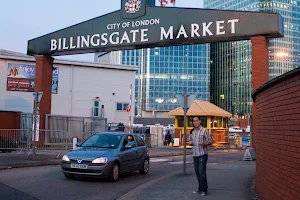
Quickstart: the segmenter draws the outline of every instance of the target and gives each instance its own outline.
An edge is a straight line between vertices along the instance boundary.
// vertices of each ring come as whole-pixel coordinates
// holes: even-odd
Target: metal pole
[[[65,151],[69,150],[68,149],[68,132],[65,132]]]
[[[37,115],[38,99],[38,93],[35,97],[34,104],[34,116],[33,114],[34,118],[33,123],[34,123],[33,128],[34,128],[33,133],[33,148],[32,146],[33,150],[33,160],[35,160],[35,153],[36,155],[35,149],[36,143],[35,145],[36,137],[36,132],[37,126],[36,128],[37,120]]]
[[[250,148],[254,147],[252,146],[253,144],[253,140],[252,136],[253,138],[252,130],[253,126],[252,128],[253,119],[251,114],[250,117],[250,124],[249,122],[250,126]]]
[[[188,96],[187,91],[185,91],[184,96],[184,150],[183,163],[184,161],[183,170],[183,171],[186,176],[186,138],[187,140],[186,135],[187,128],[186,125],[186,121],[187,115],[186,117],[187,111],[187,100]]]
[[[157,135],[156,133],[157,139],[157,149],[158,147],[158,125],[156,125],[156,131]]]

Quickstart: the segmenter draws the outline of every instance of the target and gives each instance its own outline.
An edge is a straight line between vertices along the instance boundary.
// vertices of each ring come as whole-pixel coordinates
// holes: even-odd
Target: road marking
[[[173,162],[168,162],[168,164],[183,164],[183,161],[175,161]],[[186,161],[187,165],[188,164],[194,163],[191,161]]]
[[[151,157],[150,162],[169,162],[173,160],[170,159],[162,159],[156,158],[152,158]]]
[[[149,160],[151,161],[149,162],[157,163],[162,162],[170,164],[183,164],[183,161],[177,161],[170,159],[166,159],[154,158]],[[194,163],[191,161],[186,161],[187,165],[188,164]]]
[[[219,163],[209,163],[206,165],[217,165]]]
[[[151,162],[153,163],[157,163],[162,162],[174,165],[178,165],[183,164],[183,163],[182,159],[181,161],[177,161],[170,159],[155,158],[151,158],[153,159],[150,159],[150,164]],[[218,164],[219,163],[207,163],[208,166],[214,166]],[[192,161],[186,161],[186,164],[191,164],[194,162]]]

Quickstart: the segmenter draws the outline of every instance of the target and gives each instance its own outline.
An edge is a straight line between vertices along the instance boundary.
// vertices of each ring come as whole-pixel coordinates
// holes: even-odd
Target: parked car
[[[78,176],[99,177],[108,178],[112,181],[118,181],[120,174],[126,173],[139,170],[140,174],[148,174],[149,170],[149,157],[148,150],[142,138],[135,134],[109,132],[107,133],[98,133],[91,136],[81,144],[76,144],[77,148],[62,157],[61,167],[65,177],[69,179]]]
[[[0,137],[0,151],[2,151],[4,153],[9,152],[9,153],[16,150],[18,147],[18,142],[14,139],[8,138],[1,136]]]

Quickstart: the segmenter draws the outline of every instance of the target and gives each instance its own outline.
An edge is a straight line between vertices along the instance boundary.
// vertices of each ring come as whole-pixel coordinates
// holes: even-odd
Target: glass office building
[[[213,103],[240,117],[242,116],[249,117],[251,113],[252,98],[251,97],[252,87],[251,83],[252,75],[252,60],[251,55],[252,51],[250,41],[241,41],[237,42],[229,42],[210,44],[210,66],[211,74],[210,87],[211,99]],[[269,47],[269,79],[272,79],[282,74],[299,66],[300,62],[300,39],[299,35],[300,27],[300,0],[214,0],[204,0],[204,7],[207,8],[229,10],[258,11],[265,12],[279,12],[284,19],[284,29],[285,37],[277,39],[270,40]]]
[[[135,97],[136,109],[136,114],[142,116],[142,111],[151,112],[169,111],[180,106],[176,99],[176,94],[183,94],[186,89],[189,94],[198,94],[196,99],[204,100],[208,100],[209,96],[209,56],[208,45],[190,45],[188,46],[176,46],[160,48],[156,48],[137,50],[126,50],[121,52],[121,64],[140,66],[139,70],[136,75]]]

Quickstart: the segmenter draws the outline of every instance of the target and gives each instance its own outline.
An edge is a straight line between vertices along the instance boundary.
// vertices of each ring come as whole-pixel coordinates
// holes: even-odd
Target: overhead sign
[[[279,14],[275,13],[234,11],[201,9],[194,9],[146,6],[155,0],[122,0],[121,10],[110,13],[64,29],[43,36],[29,41],[28,44],[28,55],[40,55],[44,54],[57,55],[64,55],[82,53],[88,53],[117,50],[170,46],[175,45],[196,44],[226,41],[247,40],[254,36],[263,35],[269,38],[283,37],[283,19]]]

